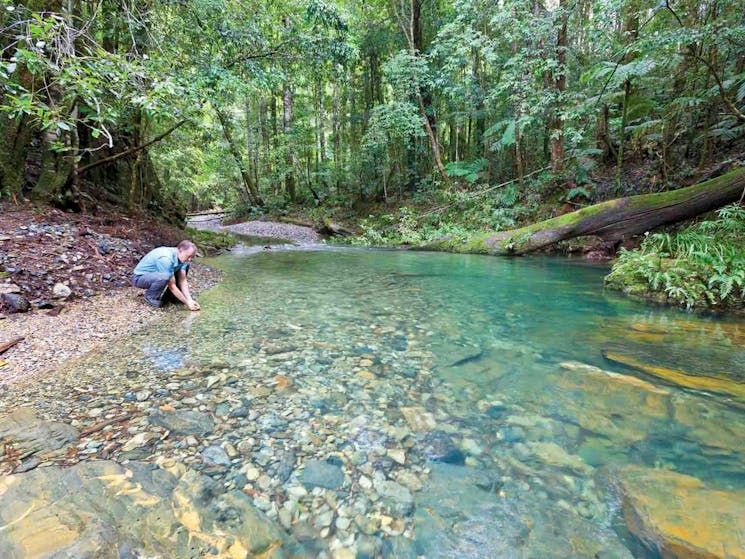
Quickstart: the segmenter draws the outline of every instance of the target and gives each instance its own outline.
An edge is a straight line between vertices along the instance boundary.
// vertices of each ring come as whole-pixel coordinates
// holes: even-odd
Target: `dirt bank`
[[[137,329],[157,318],[162,311],[153,309],[144,304],[141,291],[130,286],[129,279],[133,267],[146,252],[159,245],[174,245],[187,234],[177,228],[161,224],[146,216],[130,216],[108,211],[95,216],[62,212],[53,208],[0,204],[0,300],[3,293],[22,298],[31,307],[28,312],[16,313],[6,298],[0,305],[0,344],[22,336],[24,340],[0,355],[0,385],[53,369],[67,359],[84,354],[99,346],[115,343],[120,337]],[[195,295],[216,284],[219,272],[197,262],[189,275]]]

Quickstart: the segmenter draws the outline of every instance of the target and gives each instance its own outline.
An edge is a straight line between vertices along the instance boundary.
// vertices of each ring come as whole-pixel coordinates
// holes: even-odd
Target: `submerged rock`
[[[432,431],[426,435],[424,442],[424,448],[423,452],[426,458],[433,462],[460,465],[465,464],[465,455],[452,440],[450,436],[441,431]]]
[[[15,450],[21,454],[28,454],[52,452],[74,443],[79,439],[79,431],[66,423],[46,421],[38,417],[34,410],[27,408],[21,408],[0,419],[0,438],[12,442]]]
[[[451,559],[510,558],[517,557],[534,559],[555,558],[592,558],[633,559],[611,526],[586,520],[569,507],[560,507],[557,503],[528,498],[512,489],[503,492],[500,487],[501,481],[475,469],[444,464],[433,464],[431,481],[415,500],[416,510],[414,514],[415,553],[396,555],[392,557],[415,557],[424,556],[430,559]]]
[[[214,429],[214,422],[210,416],[201,412],[188,410],[184,411],[165,412],[159,411],[151,414],[149,418],[150,423],[166,428],[174,434],[179,435],[198,435],[203,436],[211,433]]]
[[[305,469],[302,476],[302,482],[307,488],[320,487],[328,489],[335,489],[343,485],[344,477],[340,467],[330,463],[318,460],[311,460],[305,463]]]
[[[132,462],[125,467],[110,461],[84,462],[70,468],[53,467],[41,468],[25,474],[8,476],[0,480],[0,522],[4,528],[0,533],[0,556],[9,559],[32,557],[116,558],[137,556],[171,557],[260,558],[309,557],[272,522],[254,508],[249,498],[239,491],[216,495],[209,479],[191,472],[179,479],[168,472],[148,464]]]
[[[623,506],[624,516],[628,529],[649,548],[658,552],[667,559],[745,559],[745,542],[742,535],[745,531],[745,491],[725,491],[708,488],[699,480],[693,477],[669,471],[629,466],[619,473],[620,486],[623,492]]]

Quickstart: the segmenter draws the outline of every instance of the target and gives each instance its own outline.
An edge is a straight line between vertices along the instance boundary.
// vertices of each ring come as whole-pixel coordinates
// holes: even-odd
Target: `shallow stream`
[[[222,284],[200,297],[201,313],[167,312],[164,320],[68,372],[66,386],[83,386],[105,377],[109,391],[79,400],[77,412],[57,408],[56,415],[83,418],[92,410],[131,403],[151,415],[163,409],[194,409],[215,417],[217,428],[204,438],[165,436],[141,448],[112,450],[114,457],[147,460],[167,456],[216,478],[227,488],[241,488],[259,508],[320,557],[344,548],[359,557],[495,558],[602,557],[658,557],[657,541],[638,529],[630,531],[622,505],[624,472],[670,471],[695,478],[717,494],[743,495],[745,473],[745,323],[645,305],[603,290],[604,267],[554,258],[505,259],[477,256],[348,249],[274,250],[247,247],[209,261],[226,273]],[[229,460],[210,456],[206,448],[226,448]],[[664,501],[647,504],[650,515],[668,505]],[[681,526],[701,518],[680,518]]]

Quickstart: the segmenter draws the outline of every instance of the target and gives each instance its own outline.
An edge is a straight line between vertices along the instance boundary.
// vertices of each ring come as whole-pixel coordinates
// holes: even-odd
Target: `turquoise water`
[[[380,378],[393,379],[403,403],[421,405],[457,440],[474,439],[478,448],[466,466],[435,465],[431,482],[441,489],[458,487],[457,517],[451,533],[439,522],[450,514],[436,488],[418,496],[422,510],[435,509],[430,517],[417,518],[422,549],[437,557],[437,548],[477,558],[511,554],[503,539],[520,526],[508,525],[518,509],[556,525],[556,498],[577,514],[577,522],[557,531],[592,534],[623,542],[628,537],[618,525],[617,497],[591,482],[603,470],[628,463],[673,469],[726,489],[745,488],[745,417],[737,398],[683,389],[604,359],[602,351],[615,351],[653,365],[739,381],[745,370],[745,328],[740,324],[638,303],[602,289],[603,267],[549,258],[501,259],[477,256],[362,250],[272,252],[218,258],[215,263],[228,273],[224,283],[201,300],[206,311],[192,322],[191,359],[210,360],[216,349],[206,338],[221,333],[220,357],[229,363],[241,360],[253,335],[271,338],[273,330],[301,345],[319,342],[347,351],[367,352],[379,360]],[[566,362],[578,362],[643,379],[661,390],[657,392],[561,366]],[[496,478],[508,494],[495,510],[492,495],[457,479],[477,472]],[[530,444],[549,441],[582,461],[591,469],[575,468],[536,454]],[[410,383],[408,367],[426,367],[432,376]],[[395,401],[382,407],[391,423],[401,420]],[[335,373],[316,365],[316,374],[333,385]],[[340,403],[327,413],[350,411]],[[529,466],[534,472],[521,471],[513,462]],[[404,395],[408,383],[418,394]],[[475,537],[478,544],[470,551],[468,541]],[[521,505],[510,508],[510,496]],[[461,533],[463,522],[468,526],[467,535]]]
[[[223,371],[237,376],[219,395],[202,400],[205,410],[234,405],[247,397],[255,416],[224,431],[224,441],[253,440],[252,459],[276,481],[253,486],[253,493],[282,504],[306,457],[342,462],[351,481],[333,497],[331,507],[362,511],[363,517],[390,516],[361,535],[357,524],[315,534],[320,541],[377,538],[380,557],[656,557],[652,544],[643,545],[626,530],[614,478],[629,465],[668,469],[696,477],[711,487],[729,491],[745,488],[745,399],[739,383],[745,376],[745,325],[737,322],[640,304],[601,287],[606,267],[552,258],[503,259],[479,256],[347,249],[266,251],[246,248],[210,261],[225,272],[224,282],[200,298],[201,313],[169,312],[161,324],[131,338],[111,361],[112,371],[144,370],[156,390],[184,370]],[[357,479],[362,475],[376,482],[389,478],[410,487],[414,505],[398,498],[381,498]],[[679,378],[714,379],[716,390],[695,389],[677,384]],[[314,508],[293,515],[291,532],[306,520],[315,526]],[[404,449],[407,461],[401,465],[386,454],[391,449]]]

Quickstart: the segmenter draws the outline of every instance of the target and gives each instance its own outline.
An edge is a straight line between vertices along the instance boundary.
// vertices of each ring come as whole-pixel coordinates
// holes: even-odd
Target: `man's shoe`
[[[160,300],[148,298],[149,297],[145,297],[145,299],[146,303],[152,307],[156,308],[160,308],[162,306],[162,302]]]

